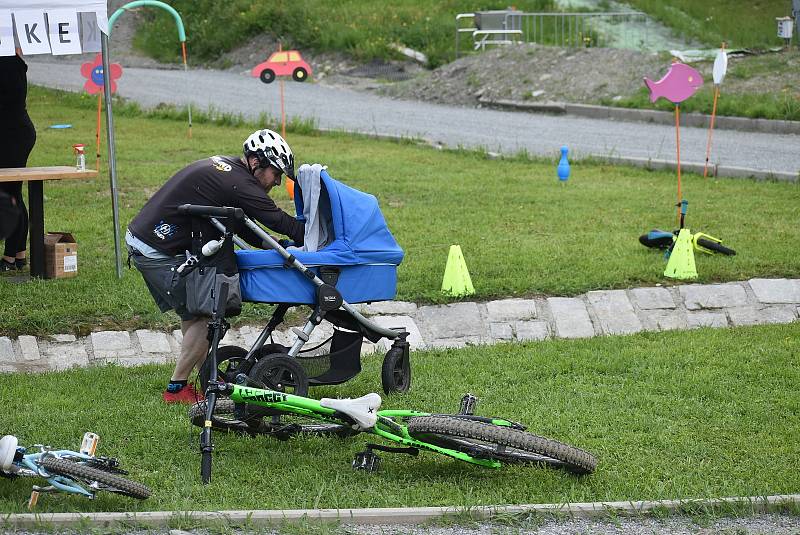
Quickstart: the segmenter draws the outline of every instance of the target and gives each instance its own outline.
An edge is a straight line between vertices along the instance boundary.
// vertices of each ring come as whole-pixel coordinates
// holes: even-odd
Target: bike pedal
[[[234,418],[241,421],[245,421],[248,415],[247,412],[247,405],[242,403],[236,403],[234,406],[234,410],[233,412]]]
[[[271,433],[278,439],[281,440],[288,440],[294,435],[298,433],[302,430],[301,426],[295,423],[291,423],[282,426]]]
[[[353,470],[363,470],[369,472],[377,472],[380,466],[380,457],[372,451],[367,450],[356,454],[352,463]]]
[[[470,393],[466,393],[462,398],[460,403],[459,415],[474,415],[478,400],[477,396]]]

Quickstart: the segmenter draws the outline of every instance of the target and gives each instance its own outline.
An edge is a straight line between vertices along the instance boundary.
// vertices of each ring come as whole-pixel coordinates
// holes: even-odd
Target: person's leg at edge
[[[29,227],[29,218],[27,208],[21,193],[18,200],[18,205],[21,207],[18,231],[19,235],[18,251],[15,256],[15,265],[18,270],[22,270],[27,264],[27,257],[26,244]]]
[[[193,369],[201,366],[207,355],[209,345],[207,337],[207,325],[210,318],[204,317],[199,317],[189,320],[182,320],[181,329],[183,336],[180,353],[167,390],[164,394],[165,401],[182,402],[188,402],[192,403],[202,397],[190,386],[185,386]]]
[[[209,343],[207,338],[209,318],[203,317],[198,317],[191,320],[185,320],[181,322],[181,329],[183,336],[180,354],[171,380],[187,380],[190,374],[195,367],[199,367],[206,358],[209,346]]]
[[[15,230],[6,238],[2,260],[2,271],[21,269],[26,265],[26,247],[28,228],[28,216],[27,211],[22,194],[22,182],[11,182],[2,184],[1,190],[10,195],[20,209],[18,215],[18,220]]]

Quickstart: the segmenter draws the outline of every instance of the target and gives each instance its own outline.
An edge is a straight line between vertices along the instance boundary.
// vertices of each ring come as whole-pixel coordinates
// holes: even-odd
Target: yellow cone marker
[[[692,236],[689,230],[685,228],[680,230],[675,244],[669,258],[664,274],[667,277],[681,280],[696,279],[698,275],[696,269],[693,248]]]
[[[451,245],[449,252],[442,285],[442,292],[447,295],[458,297],[475,294],[475,292],[463,255],[462,251],[459,245]]]

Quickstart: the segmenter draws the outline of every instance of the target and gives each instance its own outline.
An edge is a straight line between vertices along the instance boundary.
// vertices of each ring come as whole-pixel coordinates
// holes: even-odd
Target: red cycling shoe
[[[174,392],[163,391],[163,401],[167,403],[173,403],[194,404],[205,399],[203,394],[194,389],[194,385],[188,384],[178,392]]]

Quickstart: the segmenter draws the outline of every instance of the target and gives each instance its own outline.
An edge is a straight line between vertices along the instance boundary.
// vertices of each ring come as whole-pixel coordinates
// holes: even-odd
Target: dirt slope
[[[554,101],[591,102],[607,96],[628,95],[642,87],[642,75],[657,76],[666,61],[656,54],[617,49],[569,49],[531,45],[521,45],[501,48],[463,58],[442,67],[422,78],[385,88],[382,92],[393,96],[462,105],[475,104],[478,97],[537,102]]]
[[[657,80],[665,73],[672,59],[668,53],[649,53],[630,50],[597,48],[567,49],[528,44],[500,48],[460,59],[415,79],[382,87],[379,92],[393,97],[461,105],[477,105],[480,97],[496,100],[501,99],[531,102],[562,102],[595,103],[621,96],[630,96],[641,89],[643,75]],[[776,93],[786,92],[800,99],[800,51],[794,50],[729,58],[728,75],[724,82],[724,92]],[[693,64],[706,78],[706,84],[712,83],[712,61]]]

